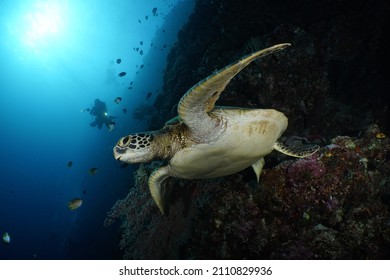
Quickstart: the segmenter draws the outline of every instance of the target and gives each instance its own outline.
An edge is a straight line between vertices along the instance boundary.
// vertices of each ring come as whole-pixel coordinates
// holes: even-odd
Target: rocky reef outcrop
[[[289,126],[282,139],[285,143],[314,142],[322,146],[314,156],[296,160],[274,152],[266,158],[266,165],[258,186],[252,170],[248,169],[233,175],[211,180],[190,181],[175,179],[169,181],[172,187],[170,215],[162,216],[151,199],[147,185],[147,178],[157,163],[141,166],[135,174],[136,180],[127,197],[117,203],[109,214],[106,223],[118,218],[122,219],[122,241],[120,245],[126,258],[133,259],[321,259],[390,259],[390,159],[388,83],[389,47],[387,37],[390,32],[389,14],[390,6],[387,1],[354,1],[348,0],[315,2],[306,0],[292,1],[279,0],[271,1],[198,0],[193,14],[178,35],[178,42],[170,51],[164,79],[164,88],[155,103],[158,113],[152,117],[151,130],[160,128],[164,121],[176,115],[176,104],[189,88],[209,74],[248,53],[278,43],[288,42],[293,45],[279,54],[254,63],[233,79],[219,99],[218,104],[254,108],[273,108],[285,113],[289,120]]]
[[[318,152],[310,157],[297,160],[285,158],[277,166],[265,170],[258,185],[250,171],[212,180],[189,181],[174,179],[169,182],[173,187],[169,215],[165,216],[161,214],[150,196],[147,185],[147,178],[155,166],[149,165],[142,165],[135,174],[136,182],[125,199],[118,201],[110,213],[107,222],[119,217],[123,218],[121,248],[125,253],[124,257],[131,259],[235,259],[239,258],[260,259],[389,259],[390,245],[390,139],[379,130],[378,126],[373,125],[359,138],[344,136],[336,137]]]

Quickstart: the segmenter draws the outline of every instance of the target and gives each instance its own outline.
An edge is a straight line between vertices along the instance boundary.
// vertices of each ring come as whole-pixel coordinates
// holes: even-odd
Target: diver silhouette
[[[91,127],[96,127],[96,126],[100,129],[102,128],[103,124],[111,131],[113,130],[115,126],[115,122],[112,120],[116,117],[112,117],[108,115],[106,106],[105,102],[102,101],[98,99],[95,99],[93,108],[91,109],[85,109],[82,111],[88,111],[91,115],[95,117],[95,120],[91,123],[90,124]]]

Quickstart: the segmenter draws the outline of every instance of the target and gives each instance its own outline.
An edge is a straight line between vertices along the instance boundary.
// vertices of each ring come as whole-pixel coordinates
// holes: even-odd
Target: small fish
[[[110,132],[114,130],[115,126],[115,121],[114,123],[113,121],[109,123],[108,127]]]
[[[149,19],[148,18],[147,14],[145,17],[145,20]]]
[[[126,72],[121,72],[117,75],[120,77],[122,77],[126,75]]]
[[[125,114],[127,113],[127,109],[125,107],[123,110],[124,115]]]
[[[143,41],[140,41],[140,45],[142,46],[143,45]]]
[[[377,132],[375,136],[377,139],[385,139],[386,138],[386,134],[385,134],[382,132]]]
[[[152,93],[153,92],[148,92],[146,98],[147,99],[149,99],[151,97]]]
[[[133,84],[133,80],[130,84],[131,86]]]
[[[130,87],[127,88],[130,90],[132,90],[134,88],[130,86]]]
[[[143,64],[140,66],[141,70],[144,66],[144,64]]]
[[[70,168],[73,166],[73,161],[70,161],[67,163],[67,167]]]
[[[157,7],[154,7],[152,10],[153,16],[156,16],[157,14]]]
[[[120,64],[121,63],[121,59],[119,57],[116,61],[117,64]]]
[[[98,172],[98,168],[92,168],[91,169],[90,168],[88,172],[90,175],[94,175]]]
[[[143,55],[143,50],[140,50],[140,55]]]
[[[138,19],[138,22],[141,23],[141,21],[142,20]]]
[[[114,102],[117,104],[119,104],[122,100],[122,98],[120,97],[116,97],[118,98],[115,98]]]
[[[4,233],[2,239],[3,237],[3,242],[9,244],[11,240],[10,239],[10,235],[6,232]]]
[[[67,201],[67,206],[69,210],[74,210],[78,208],[82,205],[83,200],[79,198],[75,198],[73,199],[68,202]]]

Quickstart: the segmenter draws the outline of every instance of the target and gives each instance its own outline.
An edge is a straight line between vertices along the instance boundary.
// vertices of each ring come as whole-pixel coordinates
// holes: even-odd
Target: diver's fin
[[[171,171],[169,166],[163,166],[161,167],[156,169],[150,176],[148,182],[149,188],[152,196],[162,214],[166,214],[167,212],[170,193],[169,189],[165,183],[164,180],[171,176]]]
[[[256,175],[257,181],[258,184],[259,182],[259,180],[261,172],[264,166],[265,162],[264,158],[259,159],[257,162],[256,161],[253,165],[252,163],[252,167]]]
[[[312,144],[295,147],[289,147],[277,141],[274,145],[274,149],[282,153],[290,156],[297,157],[301,158],[309,156],[313,154],[320,148],[318,145]]]

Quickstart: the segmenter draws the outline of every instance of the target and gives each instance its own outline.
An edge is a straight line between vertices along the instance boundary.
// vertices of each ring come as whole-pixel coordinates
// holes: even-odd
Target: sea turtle
[[[148,183],[151,194],[161,212],[164,214],[167,210],[166,187],[164,180],[171,176],[184,179],[198,179],[220,177],[238,172],[250,166],[254,169],[258,181],[262,169],[264,165],[264,156],[270,153],[273,149],[290,156],[303,157],[311,155],[319,148],[315,144],[295,149],[289,148],[277,141],[287,127],[288,121],[284,114],[273,109],[248,109],[233,107],[215,107],[215,103],[226,86],[235,75],[256,59],[282,50],[291,45],[287,43],[280,44],[252,53],[214,73],[191,88],[181,99],[178,105],[178,116],[167,122],[161,130],[132,134],[121,138],[113,149],[115,159],[128,163],[143,163],[155,160],[166,160],[167,164],[158,168],[150,175]]]

